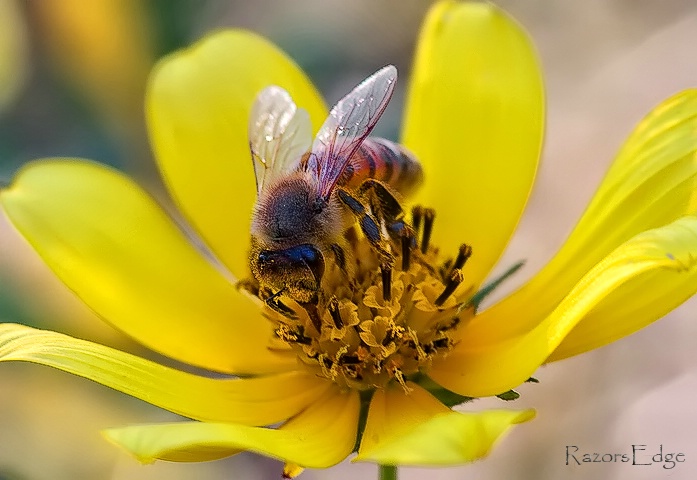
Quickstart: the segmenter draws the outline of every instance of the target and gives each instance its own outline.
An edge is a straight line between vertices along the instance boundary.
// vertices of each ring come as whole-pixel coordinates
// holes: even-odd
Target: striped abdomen
[[[403,196],[408,196],[419,186],[423,178],[423,172],[421,166],[415,157],[407,149],[400,145],[385,139],[376,137],[368,137],[353,155],[339,183],[349,187],[358,187],[366,178],[372,178],[383,182],[387,184]]]

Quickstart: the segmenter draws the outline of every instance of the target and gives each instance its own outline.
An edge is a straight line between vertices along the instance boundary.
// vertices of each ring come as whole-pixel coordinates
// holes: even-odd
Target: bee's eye
[[[321,281],[325,267],[322,253],[314,246],[310,244],[302,244],[287,249],[274,251],[270,250],[265,250],[258,253],[257,262],[261,269],[267,272],[281,272],[288,269],[309,269],[315,280],[318,285]]]
[[[325,267],[322,253],[315,247],[309,244],[305,244],[294,247],[304,262],[312,272],[315,279],[318,284],[321,282]]]

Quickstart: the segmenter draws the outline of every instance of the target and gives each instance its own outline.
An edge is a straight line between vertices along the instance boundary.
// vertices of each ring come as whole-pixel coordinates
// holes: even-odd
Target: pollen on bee
[[[414,228],[395,242],[394,262],[387,266],[368,240],[351,229],[346,234],[347,251],[344,261],[351,264],[340,267],[328,262],[320,296],[316,305],[299,304],[291,299],[283,299],[295,315],[285,315],[283,309],[269,308],[267,317],[275,323],[276,338],[296,353],[301,362],[308,370],[345,388],[363,390],[386,387],[390,383],[398,384],[409,394],[408,379],[427,371],[434,359],[447,356],[457,342],[456,329],[475,313],[467,304],[471,291],[464,286],[466,260],[472,255],[472,248],[464,244],[449,260],[441,261],[437,248],[429,244],[435,215],[431,209],[414,208]]]

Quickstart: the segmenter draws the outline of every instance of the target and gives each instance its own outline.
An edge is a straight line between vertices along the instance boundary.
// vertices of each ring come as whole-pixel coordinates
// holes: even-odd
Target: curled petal
[[[697,213],[697,89],[691,89],[676,95],[662,103],[641,122],[626,142],[581,219],[559,252],[541,271],[519,290],[477,317],[472,329],[492,340],[519,335],[531,329],[555,308],[562,299],[589,269],[622,243],[641,232],[668,224],[683,216]]]
[[[551,359],[559,359],[609,342],[631,333],[656,320],[697,291],[697,216],[682,218],[664,227],[641,233],[617,248],[588,272],[545,320],[532,330],[521,335],[493,343],[465,327],[461,342],[446,359],[434,363],[430,376],[441,385],[460,394],[470,396],[487,396],[504,392],[524,382],[551,355]],[[633,307],[625,308],[621,303],[630,297],[638,302],[637,307],[646,306],[645,312]]]
[[[408,384],[413,390],[407,395],[400,389],[377,390],[371,401],[366,426],[356,461],[370,461],[386,465],[451,465],[474,461],[487,455],[493,445],[511,426],[534,418],[534,410],[517,411],[497,410],[474,413],[451,411],[418,385]]]
[[[518,222],[532,187],[541,150],[544,125],[544,92],[540,65],[531,41],[522,28],[504,12],[489,2],[465,2],[445,0],[437,3],[429,13],[419,39],[412,78],[409,86],[402,141],[423,163],[427,181],[416,201],[436,209],[438,215],[433,237],[442,250],[456,255],[458,245],[464,242],[472,245],[474,253],[467,266],[467,281],[478,286],[502,253]]]
[[[697,217],[686,217],[665,228],[647,232],[634,242],[637,257],[641,258],[649,255],[657,259],[664,255],[666,263],[663,268],[655,268],[650,272],[631,279],[624,285],[610,294],[599,303],[569,332],[567,327],[560,325],[557,334],[563,340],[546,361],[559,360],[605,345],[630,334],[646,326],[667,314],[697,292]],[[611,277],[606,273],[605,281],[610,281]]]
[[[11,221],[59,278],[89,306],[110,323],[150,348],[181,361],[217,371],[237,373],[259,373],[293,369],[294,359],[271,353],[266,347],[273,328],[261,317],[257,305],[242,296],[233,284],[208,262],[158,205],[135,183],[115,170],[85,161],[60,159],[35,162],[22,169],[9,188],[0,191],[0,201]]]
[[[181,423],[134,426],[104,431],[107,438],[132,454],[140,461],[145,463],[160,459],[183,462],[207,461],[235,454],[245,450],[253,451],[294,464],[294,471],[300,466],[312,468],[325,468],[339,463],[350,453],[355,441],[360,403],[357,392],[341,393],[334,389],[278,429],[254,427],[224,423],[180,422]]]
[[[148,126],[158,165],[168,188],[178,206],[214,252],[233,273],[240,277],[247,275],[250,222],[253,203],[256,197],[255,183],[247,133],[250,111],[256,95],[266,86],[279,85],[289,92],[298,106],[308,111],[316,132],[328,113],[319,94],[297,65],[275,46],[263,38],[247,31],[230,30],[212,34],[193,46],[165,58],[156,68],[150,80],[146,100]]]
[[[199,376],[177,370],[104,346],[56,333],[13,324],[0,324],[0,361],[27,361],[56,368],[89,379],[173,412],[196,420],[223,422],[235,422],[251,425],[267,425],[288,419],[313,403],[326,392],[331,384],[311,375],[299,372],[291,372],[250,379],[218,379]]]

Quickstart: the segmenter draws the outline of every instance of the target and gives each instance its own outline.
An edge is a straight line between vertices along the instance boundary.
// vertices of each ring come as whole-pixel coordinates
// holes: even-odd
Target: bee
[[[349,267],[347,260],[348,242],[345,233],[357,224],[380,258],[383,277],[388,274],[394,262],[393,244],[401,237],[414,237],[393,190],[408,196],[420,183],[423,175],[420,163],[403,147],[385,139],[368,136],[386,108],[395,87],[398,70],[389,64],[364,80],[334,106],[312,142],[309,114],[295,105],[288,92],[277,86],[268,87],[258,94],[250,115],[249,140],[257,187],[257,197],[252,216],[251,233],[250,269],[262,289],[274,293],[266,300],[270,307],[280,308],[274,301],[280,295],[286,295],[301,304],[317,304],[327,261],[334,261],[345,273]]]

